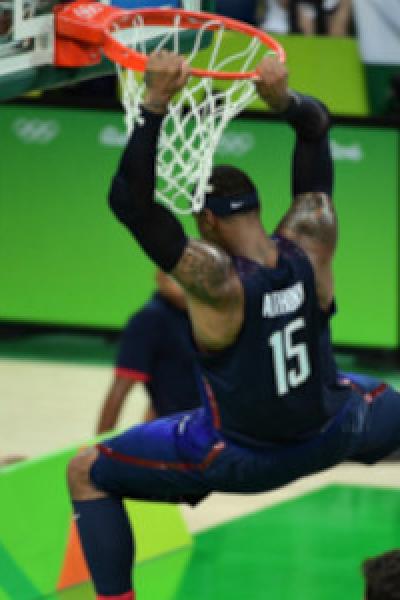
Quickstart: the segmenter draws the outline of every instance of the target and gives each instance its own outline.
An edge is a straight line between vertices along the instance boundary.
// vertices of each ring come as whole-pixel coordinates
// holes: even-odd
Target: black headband
[[[232,196],[222,197],[210,195],[207,195],[205,201],[205,208],[208,208],[215,215],[219,217],[226,217],[240,213],[245,213],[257,208],[259,208],[260,204],[257,193],[255,191],[248,194]]]

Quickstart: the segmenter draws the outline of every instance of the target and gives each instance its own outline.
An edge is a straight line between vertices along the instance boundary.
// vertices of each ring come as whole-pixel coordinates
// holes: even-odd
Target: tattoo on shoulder
[[[232,265],[230,257],[222,250],[210,244],[193,240],[191,240],[186,248],[185,252],[179,263],[175,269],[173,274],[182,286],[192,295],[208,303],[217,303],[221,300],[226,285],[232,275]]]
[[[337,223],[336,216],[333,205],[329,197],[323,193],[306,193],[297,196],[281,225],[291,230],[297,235],[305,236],[313,239],[325,245],[335,247],[337,239]]]

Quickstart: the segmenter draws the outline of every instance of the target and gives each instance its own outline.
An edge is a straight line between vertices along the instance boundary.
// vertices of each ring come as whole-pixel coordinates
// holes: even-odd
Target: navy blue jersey
[[[195,354],[192,342],[190,324],[185,312],[175,307],[157,293],[144,307],[130,319],[123,333],[116,365],[117,375],[145,383],[152,399],[153,406],[159,416],[165,416],[173,413],[198,407],[200,402],[194,371]]]
[[[334,355],[331,337],[330,322],[332,318],[336,313],[336,304],[332,303],[330,310],[326,313],[320,312],[320,355],[321,371],[324,388],[324,406],[327,415],[331,417],[336,415],[348,398],[348,389],[342,383],[342,378],[338,370],[337,364]]]
[[[332,344],[330,324],[332,318],[336,313],[336,303],[332,302],[330,309],[326,312],[320,311],[320,344],[321,364],[322,378],[325,384],[330,387],[335,386],[338,380],[338,370]]]
[[[273,270],[243,258],[233,258],[245,291],[245,314],[243,327],[235,344],[225,351],[211,355],[200,355],[203,372],[210,384],[215,396],[222,431],[229,437],[248,443],[284,442],[303,438],[321,429],[330,417],[323,378],[333,374],[322,370],[321,347],[331,351],[321,333],[329,334],[329,322],[323,324],[316,293],[313,269],[307,257],[296,245],[282,238],[276,238],[279,254],[277,267]],[[341,405],[345,399],[341,397]]]

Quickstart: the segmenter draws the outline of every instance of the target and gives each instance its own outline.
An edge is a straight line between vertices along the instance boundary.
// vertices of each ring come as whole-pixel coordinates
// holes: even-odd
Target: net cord
[[[157,162],[157,184],[156,199],[165,204],[178,214],[186,214],[202,211],[205,194],[210,191],[208,182],[213,168],[213,158],[227,124],[256,98],[254,82],[247,80],[233,80],[226,89],[214,91],[212,78],[197,79],[192,76],[187,85],[178,96],[169,104],[160,135]],[[226,57],[220,56],[226,31],[224,25],[216,19],[203,24],[196,33],[192,48],[185,59],[190,65],[201,49],[204,37],[213,27],[213,45],[207,69],[220,71],[241,60],[240,72],[248,71],[263,44],[256,38],[251,39],[246,47],[234,55]],[[141,105],[146,87],[143,81],[143,76],[117,65],[117,70],[122,90],[122,100],[126,113],[125,122],[129,135],[134,127],[143,125]],[[161,35],[155,49],[158,52],[169,45],[178,54],[180,50],[180,38],[182,31],[178,15],[169,30]],[[143,18],[138,15],[134,22],[129,46],[147,55],[149,51],[148,41],[139,36],[144,26]]]

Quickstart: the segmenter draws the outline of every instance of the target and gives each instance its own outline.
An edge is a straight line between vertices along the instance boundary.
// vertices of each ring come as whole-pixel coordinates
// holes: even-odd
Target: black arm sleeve
[[[293,198],[302,193],[315,192],[323,192],[332,197],[333,189],[333,163],[329,139],[330,117],[328,109],[316,99],[293,92],[290,107],[283,115],[296,131],[296,141],[292,164],[292,194]]]
[[[146,110],[142,109],[144,124],[136,126],[127,144],[123,154],[116,174],[113,179],[109,195],[109,204],[114,214],[128,229],[138,242],[149,257],[165,272],[170,272],[180,260],[188,241],[183,229],[179,222],[170,211],[155,202],[156,162],[157,144],[163,117]]]

